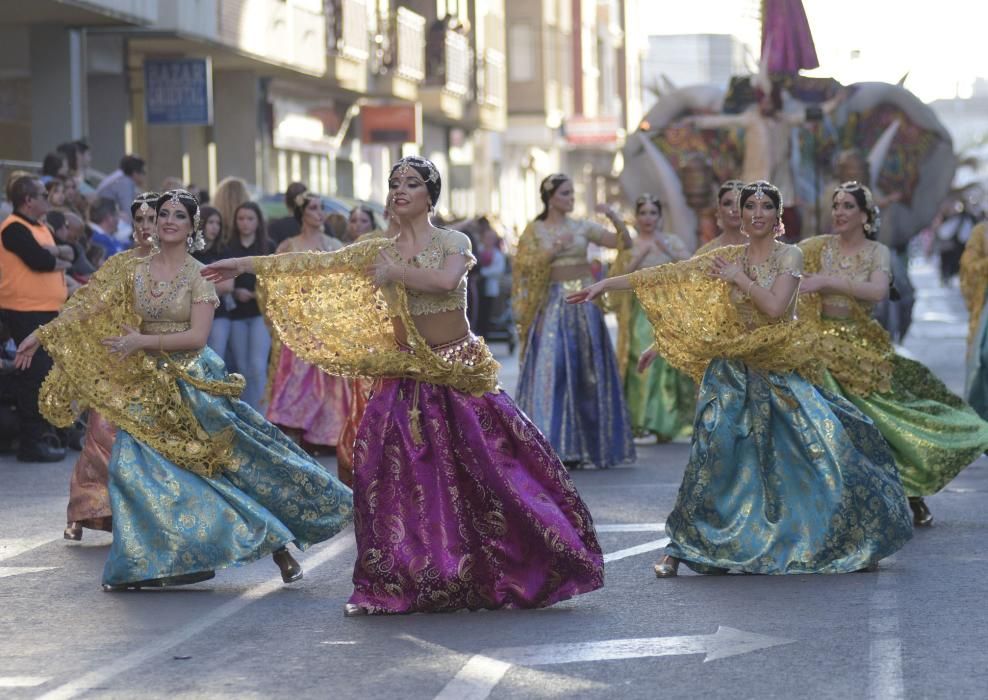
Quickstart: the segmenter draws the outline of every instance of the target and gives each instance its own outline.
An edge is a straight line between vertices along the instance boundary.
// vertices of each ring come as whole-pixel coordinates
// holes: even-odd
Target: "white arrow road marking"
[[[656,550],[666,546],[669,542],[669,538],[662,538],[662,539],[650,541],[645,543],[610,553],[604,554],[604,562],[607,563]]]
[[[902,645],[899,630],[899,610],[897,594],[889,573],[879,573],[875,589],[871,596],[870,605],[869,625],[871,641],[869,651],[869,698],[881,698],[885,700],[898,700],[905,697],[902,663]]]
[[[279,575],[247,590],[243,593],[193,622],[164,635],[147,645],[112,661],[102,668],[83,675],[40,696],[38,700],[66,700],[92,689],[105,687],[109,680],[184,642],[238,612],[245,607],[284,586]],[[304,567],[311,571],[348,552],[354,545],[352,530],[348,528],[337,535],[325,548],[302,560]]]
[[[436,700],[485,700],[513,665],[532,666],[677,655],[706,654],[704,662],[715,660],[794,642],[791,640],[752,633],[720,626],[714,634],[684,636],[610,640],[594,642],[536,645],[488,650],[473,656],[436,696]]]
[[[0,578],[14,576],[22,574],[33,573],[52,570],[59,568],[60,567],[6,567],[0,566]]]
[[[43,684],[50,679],[43,677],[21,676],[0,676],[0,688],[35,687]]]
[[[6,560],[20,555],[26,552],[54,541],[61,538],[0,538],[0,561]]]
[[[639,523],[617,524],[610,524],[596,525],[595,528],[598,533],[631,532],[663,532],[666,524],[660,521],[659,523]]]

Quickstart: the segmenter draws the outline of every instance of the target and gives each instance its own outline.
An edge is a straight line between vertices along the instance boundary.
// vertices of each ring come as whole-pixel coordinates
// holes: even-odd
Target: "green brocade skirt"
[[[654,330],[636,298],[633,303],[627,364],[624,380],[624,393],[630,415],[633,430],[636,435],[654,434],[662,441],[668,441],[680,435],[693,421],[696,402],[696,386],[690,377],[672,367],[661,357],[657,358],[645,373],[639,373],[636,368],[639,356],[654,342]]]
[[[890,445],[907,495],[911,497],[924,496],[938,492],[962,470],[988,449],[988,424],[968,405],[951,391],[923,364],[895,355],[890,391],[863,397],[847,393],[832,375],[825,373],[824,388],[844,396],[873,421]]]

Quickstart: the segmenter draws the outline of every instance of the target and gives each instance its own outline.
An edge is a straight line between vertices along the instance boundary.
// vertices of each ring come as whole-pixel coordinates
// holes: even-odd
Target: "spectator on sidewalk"
[[[39,327],[56,317],[68,295],[63,271],[71,264],[53,255],[56,243],[51,231],[41,220],[47,211],[47,191],[39,180],[29,176],[23,176],[13,181],[7,191],[15,210],[0,227],[0,314],[15,343],[19,343]],[[30,367],[13,375],[16,386],[17,410],[20,426],[17,460],[28,462],[57,462],[64,458],[66,450],[48,442],[55,431],[41,416],[38,406],[38,396],[42,383],[52,366],[51,358],[39,348]]]
[[[91,206],[89,225],[91,232],[90,241],[101,248],[107,258],[129,248],[129,245],[118,240],[116,236],[120,220],[118,207],[115,200],[108,198],[100,198]]]
[[[485,337],[493,330],[493,320],[498,310],[498,302],[501,295],[501,281],[507,269],[507,261],[502,249],[503,245],[501,238],[485,217],[481,217],[479,221],[481,229],[482,245],[481,254],[477,257],[483,261],[480,271],[481,280],[478,298],[479,303],[478,316],[478,335]]]
[[[64,155],[68,163],[69,177],[75,184],[75,188],[84,197],[95,197],[96,189],[90,181],[91,152],[87,142],[80,140],[60,144],[56,150]]]
[[[64,155],[58,152],[49,152],[44,158],[42,164],[42,174],[41,179],[42,183],[46,185],[53,179],[66,177],[68,174],[68,165]]]
[[[243,204],[252,200],[245,181],[236,177],[228,177],[220,181],[212,198],[212,205],[220,214],[222,224],[220,244],[222,248],[229,245],[235,236],[233,228],[235,223],[235,212]]]
[[[287,186],[284,198],[285,206],[289,213],[287,217],[271,220],[269,227],[269,237],[274,248],[278,247],[284,240],[299,234],[301,229],[300,224],[293,213],[296,207],[295,200],[298,196],[306,192],[308,188],[303,182],[292,182]]]
[[[126,242],[129,238],[131,225],[130,206],[138,194],[145,190],[146,172],[144,160],[137,155],[125,155],[121,160],[118,168],[103,179],[96,191],[97,197],[110,199],[114,201],[119,215],[130,224],[125,236],[121,236]]]
[[[267,378],[267,371],[272,340],[258,303],[255,273],[246,273],[235,277],[233,294],[236,304],[230,312],[231,324],[229,342],[237,371],[246,378],[246,386],[240,399],[260,412],[262,406]],[[222,257],[227,258],[268,255],[274,251],[267,237],[262,210],[255,202],[249,201],[240,205],[233,214],[232,238],[224,250]]]
[[[71,266],[67,271],[77,282],[85,284],[97,268],[90,261],[88,255],[89,242],[86,235],[85,221],[75,212],[68,211],[64,213],[66,229],[65,243],[73,248],[75,252],[75,258]]]

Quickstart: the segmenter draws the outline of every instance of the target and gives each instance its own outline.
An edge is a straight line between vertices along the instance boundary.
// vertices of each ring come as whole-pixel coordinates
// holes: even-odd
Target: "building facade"
[[[640,67],[643,50],[627,27],[641,26],[637,0],[167,0],[36,0],[10,4],[0,18],[0,160],[38,161],[58,143],[84,137],[91,144],[95,169],[110,172],[124,153],[136,152],[148,161],[148,186],[157,187],[168,176],[211,189],[225,176],[242,177],[259,193],[281,192],[294,179],[322,192],[384,202],[388,165],[403,153],[420,153],[438,162],[446,180],[439,211],[452,216],[492,214],[518,230],[539,211],[538,182],[551,172],[564,171],[574,176],[582,212],[617,192],[614,178],[624,134],[641,119]],[[200,103],[208,93],[208,117],[188,117]]]

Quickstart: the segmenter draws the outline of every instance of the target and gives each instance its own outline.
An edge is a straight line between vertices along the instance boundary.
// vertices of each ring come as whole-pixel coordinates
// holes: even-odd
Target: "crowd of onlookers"
[[[92,171],[90,148],[83,140],[62,144],[44,158],[39,171],[16,171],[5,173],[4,199],[0,201],[0,375],[0,452],[18,442],[17,458],[23,461],[59,461],[67,448],[79,449],[84,427],[57,431],[41,419],[36,398],[51,361],[40,351],[29,372],[14,372],[12,362],[15,346],[32,331],[56,316],[65,299],[85,283],[106,259],[134,246],[131,205],[137,195],[154,187],[148,184],[144,159],[131,153],[122,157],[116,170],[104,176]],[[254,199],[246,182],[233,176],[221,180],[212,194],[169,176],[156,191],[185,188],[200,200],[205,249],[194,254],[204,264],[222,258],[275,253],[287,240],[315,226],[344,245],[369,232],[387,227],[382,209],[359,204],[348,215],[324,211],[322,197],[312,195],[304,182],[289,183],[284,196],[284,215],[267,221],[264,208]],[[233,291],[222,296],[208,344],[248,381],[243,399],[256,408],[262,408],[272,341],[259,306],[253,274],[237,277]],[[448,223],[471,237],[478,262],[468,275],[470,323],[478,334],[513,344],[513,332],[505,282],[510,271],[501,238],[486,217]]]

